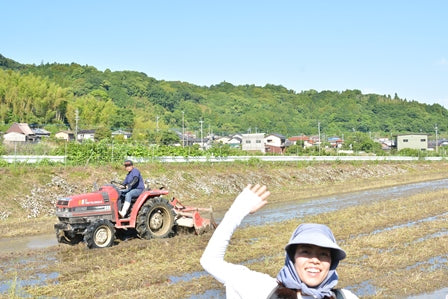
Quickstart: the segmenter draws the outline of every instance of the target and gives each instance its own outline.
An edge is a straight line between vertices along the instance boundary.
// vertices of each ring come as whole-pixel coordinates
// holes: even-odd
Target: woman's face
[[[303,282],[310,287],[316,287],[326,278],[330,268],[331,262],[331,250],[328,248],[319,247],[314,245],[300,244],[296,246],[296,251],[294,257],[294,263],[296,271],[300,278],[302,282]]]

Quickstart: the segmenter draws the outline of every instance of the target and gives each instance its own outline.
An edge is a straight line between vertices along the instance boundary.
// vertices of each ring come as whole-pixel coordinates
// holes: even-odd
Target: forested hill
[[[52,130],[75,126],[76,109],[79,114],[78,128],[83,129],[101,128],[130,130],[143,138],[151,131],[185,127],[189,131],[197,131],[202,124],[205,132],[211,131],[217,134],[227,134],[253,132],[278,133],[288,136],[304,134],[309,135],[316,134],[319,122],[321,132],[327,135],[340,135],[346,132],[378,132],[384,134],[415,132],[433,133],[436,123],[440,132],[446,132],[448,125],[448,110],[438,104],[428,105],[388,95],[362,94],[359,90],[333,91],[294,91],[279,85],[268,84],[263,87],[252,85],[237,86],[224,82],[209,87],[193,85],[189,83],[158,80],[138,71],[101,71],[89,65],[48,63],[39,65],[25,65],[0,55],[0,122],[5,127],[14,122],[25,122],[38,124]]]

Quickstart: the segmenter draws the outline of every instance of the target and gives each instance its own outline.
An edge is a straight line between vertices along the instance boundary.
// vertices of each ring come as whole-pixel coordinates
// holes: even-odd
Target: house
[[[228,143],[231,139],[231,136],[224,136],[220,137],[217,137],[214,141],[215,143],[228,144]]]
[[[242,134],[242,150],[252,152],[258,152],[265,153],[264,137],[265,133],[257,133],[253,134]]]
[[[181,135],[183,134],[179,132],[178,135],[181,141],[181,144],[184,146],[192,146],[193,144],[197,144],[198,142],[194,133],[189,131],[186,131],[185,134]],[[200,144],[200,141],[199,142]]]
[[[428,143],[428,150],[439,150],[441,148],[448,147],[448,140],[444,139],[439,139],[441,140],[429,140]]]
[[[448,147],[448,140],[442,139],[444,140],[440,140],[438,143],[438,146],[441,147]]]
[[[269,134],[264,138],[265,152],[269,153],[273,153],[282,154],[285,152],[286,144],[286,137],[280,134]]]
[[[294,145],[300,145],[304,148],[308,148],[313,146],[313,144],[308,136],[303,135],[301,136],[293,136],[287,139]]]
[[[341,148],[343,144],[343,140],[339,137],[329,137],[328,139],[328,143],[329,142],[331,147],[334,148]]]
[[[215,143],[219,143],[226,144],[233,148],[238,148],[241,146],[242,140],[242,136],[239,134],[235,134],[237,135],[230,136],[226,136],[220,137],[215,139]]]
[[[314,146],[320,146],[322,142],[320,135],[313,135],[309,137],[309,142]]]
[[[240,148],[242,143],[242,135],[238,134],[234,135],[230,139],[227,144],[231,147],[234,148]]]
[[[403,135],[398,135],[394,136],[395,138],[395,144],[397,151],[408,148],[411,149],[423,150],[424,151],[428,150],[428,134],[401,134]]]
[[[75,140],[75,136],[73,132],[67,131],[60,131],[55,134],[55,138],[60,139],[66,140],[67,141],[71,141]]]
[[[14,123],[6,132],[3,136],[3,139],[6,143],[11,142],[34,142],[38,139],[37,138],[35,134],[31,129],[27,123]]]
[[[394,146],[393,141],[388,138],[379,138],[374,141],[377,142],[378,142],[383,150],[389,150]]]
[[[188,142],[189,145],[198,145],[200,149],[206,149],[210,148],[210,139],[206,137],[204,138],[191,138],[184,142]]]
[[[217,143],[224,144],[228,144],[230,140],[233,137],[229,136],[222,136],[220,137],[216,137],[214,141],[212,142]]]
[[[39,140],[45,137],[46,138],[50,137],[51,133],[48,131],[44,129],[40,128],[33,128],[32,130],[38,140]]]
[[[95,134],[95,130],[79,130],[77,134],[77,140],[83,142],[81,141],[89,140],[93,141],[95,140],[94,138]]]
[[[132,133],[126,131],[119,129],[121,130],[117,130],[111,133],[112,137],[113,138],[117,136],[122,136],[124,140],[131,138],[132,134]]]

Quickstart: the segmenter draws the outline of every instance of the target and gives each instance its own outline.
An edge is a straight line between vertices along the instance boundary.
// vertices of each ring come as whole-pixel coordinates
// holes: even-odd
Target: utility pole
[[[186,146],[185,145],[184,136],[185,136],[184,123],[184,111],[182,111],[182,147]]]
[[[321,143],[320,128],[320,123],[318,120],[318,135],[319,151],[319,155],[320,157]]]
[[[201,138],[201,149],[203,149],[203,120],[198,121],[200,122],[201,128],[200,126]]]
[[[78,139],[78,127],[79,115],[79,111],[80,110],[76,109],[75,114],[75,140],[77,143]]]
[[[436,151],[437,154],[438,152],[438,127],[436,123],[435,127],[436,141],[435,147]]]
[[[159,117],[157,114],[156,119],[156,139],[155,137],[156,141],[155,139],[157,146],[159,143],[159,133],[158,135],[159,129]]]

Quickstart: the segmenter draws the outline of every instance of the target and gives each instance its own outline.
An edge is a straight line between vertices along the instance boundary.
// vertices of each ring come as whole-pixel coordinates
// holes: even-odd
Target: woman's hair
[[[297,290],[286,288],[283,284],[279,283],[278,285],[271,293],[267,298],[268,299],[297,299]]]

